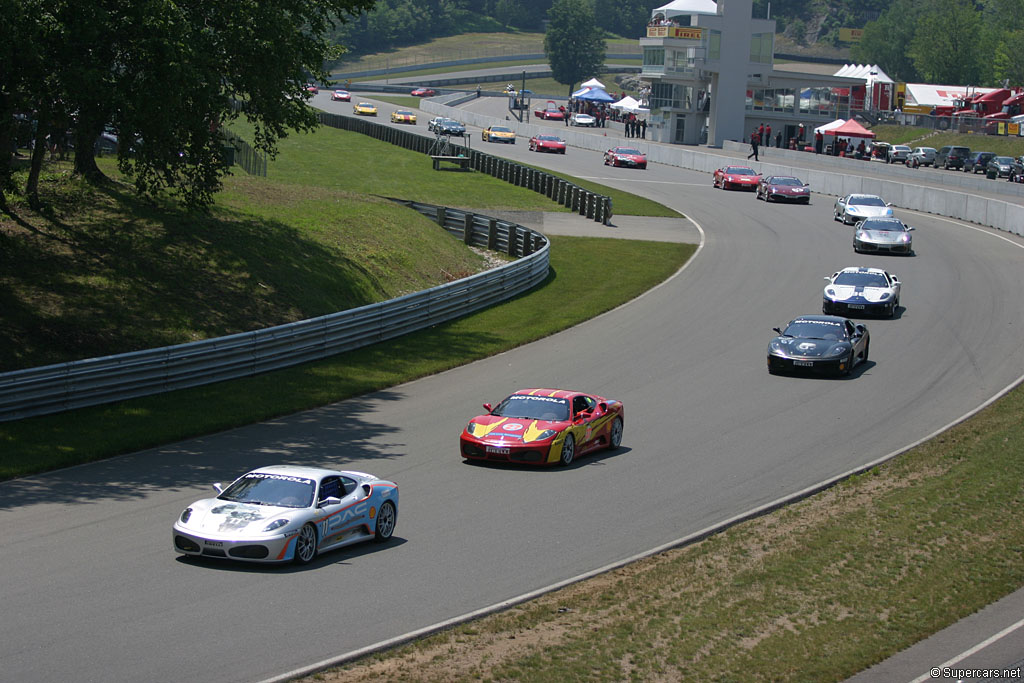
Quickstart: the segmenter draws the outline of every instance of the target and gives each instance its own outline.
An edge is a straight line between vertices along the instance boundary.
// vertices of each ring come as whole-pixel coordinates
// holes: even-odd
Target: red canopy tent
[[[843,137],[850,138],[854,137],[863,138],[875,138],[875,133],[863,127],[853,119],[850,119],[842,125],[834,129],[822,131],[826,135],[833,135],[837,137]]]

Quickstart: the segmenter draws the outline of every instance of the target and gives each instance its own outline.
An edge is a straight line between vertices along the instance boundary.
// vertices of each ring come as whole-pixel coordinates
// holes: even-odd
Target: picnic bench
[[[456,165],[460,168],[465,169],[471,161],[470,157],[461,156],[431,155],[434,170],[440,170],[440,164],[443,162],[447,162]]]

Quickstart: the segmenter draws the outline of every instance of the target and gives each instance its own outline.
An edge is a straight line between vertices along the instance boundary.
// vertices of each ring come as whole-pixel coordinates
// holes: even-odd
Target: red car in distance
[[[555,101],[547,101],[546,105],[544,109],[538,109],[534,111],[534,116],[543,120],[558,120],[560,121],[565,119],[565,113],[558,108]]]
[[[429,88],[421,87],[416,89],[415,89],[409,93],[413,96],[422,97],[430,97],[436,95],[435,90]]]
[[[557,136],[549,135],[537,135],[529,139],[529,148],[532,151],[566,154],[566,142]]]
[[[617,167],[622,166],[643,169],[647,169],[647,160],[646,156],[636,148],[624,147],[615,147],[604,152],[604,164]]]
[[[748,166],[727,166],[714,171],[713,177],[713,187],[720,187],[723,189],[736,189],[756,191],[761,175]]]
[[[346,102],[351,101],[351,95],[348,91],[339,89],[332,92],[332,101],[344,101]]]

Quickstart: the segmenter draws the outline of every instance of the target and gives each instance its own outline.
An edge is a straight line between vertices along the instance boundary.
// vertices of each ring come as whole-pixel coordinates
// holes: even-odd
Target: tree
[[[878,19],[865,25],[860,43],[852,45],[851,52],[853,57],[858,63],[877,64],[892,78],[899,81],[910,82],[916,81],[919,77],[914,61],[905,48],[913,41],[918,23],[921,3],[914,0],[896,0]]]
[[[980,85],[984,78],[989,57],[984,50],[984,41],[979,39],[981,32],[981,16],[972,0],[933,0],[920,18],[909,52],[920,75],[929,82],[962,85]]]
[[[594,0],[594,12],[599,28],[613,34],[629,38],[635,38],[645,35],[646,25],[651,15],[648,3],[643,0]]]
[[[605,40],[596,23],[593,5],[587,0],[557,0],[549,11],[549,24],[544,41],[544,49],[552,70],[553,80],[568,86],[570,94],[575,84],[587,78],[600,75],[605,59]]]

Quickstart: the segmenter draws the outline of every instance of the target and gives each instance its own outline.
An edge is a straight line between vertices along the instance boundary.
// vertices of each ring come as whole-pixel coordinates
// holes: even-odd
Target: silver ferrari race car
[[[900,302],[901,283],[898,277],[878,268],[864,267],[848,267],[823,278],[828,284],[824,287],[822,310],[824,314],[877,314],[893,317]]]
[[[770,373],[775,374],[785,371],[804,371],[814,374],[848,375],[857,364],[868,361],[870,339],[867,327],[842,317],[821,315],[808,315],[793,319],[784,330],[773,328],[778,335],[770,342],[767,353],[767,365]]]
[[[362,472],[326,470],[318,468],[278,465],[263,467],[244,474],[225,489],[219,484],[213,484],[219,495],[194,502],[183,511],[173,526],[173,547],[177,552],[188,555],[268,563],[293,561],[305,565],[322,552],[369,540],[384,542],[391,538],[396,525],[399,493],[395,483]]]
[[[853,224],[860,220],[871,217],[893,217],[893,210],[891,205],[876,195],[862,194],[850,194],[837,198],[834,207],[834,220],[841,221],[845,224]]]
[[[907,225],[897,218],[870,218],[860,221],[856,226],[853,241],[853,248],[856,253],[887,253],[909,255],[913,255],[912,236],[910,232],[915,229]]]

